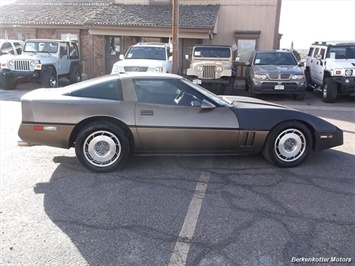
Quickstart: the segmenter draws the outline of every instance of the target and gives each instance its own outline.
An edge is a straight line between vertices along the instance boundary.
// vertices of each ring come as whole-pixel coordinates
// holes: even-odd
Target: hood
[[[219,98],[231,103],[231,104],[239,109],[257,108],[261,108],[284,109],[293,109],[279,104],[278,104],[250,97],[241,96],[237,96],[219,95]]]
[[[165,62],[164,60],[160,60],[142,59],[123,59],[125,60],[121,60],[115,63],[114,65],[119,66],[136,66],[145,67],[160,66]]]
[[[53,58],[53,55],[52,55],[48,53],[39,53],[35,54],[33,53],[23,53],[20,55],[14,56],[10,59],[19,60],[44,60],[48,58]]]
[[[253,69],[255,73],[260,74],[280,74],[278,73],[287,74],[303,74],[303,72],[301,68],[299,66],[295,65],[253,65]]]
[[[326,62],[327,67],[330,68],[342,68],[351,69],[355,69],[355,59],[327,59]]]

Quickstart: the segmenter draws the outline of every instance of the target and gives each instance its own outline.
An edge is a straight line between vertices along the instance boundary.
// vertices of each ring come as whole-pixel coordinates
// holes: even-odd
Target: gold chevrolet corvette
[[[334,125],[314,116],[283,106],[253,98],[237,96],[218,96],[178,75],[145,73],[124,73],[117,75],[111,75],[93,79],[56,89],[37,89],[26,94],[21,98],[22,120],[18,133],[21,140],[18,145],[44,145],[62,148],[75,148],[76,155],[81,164],[88,169],[95,172],[108,172],[122,167],[130,155],[224,155],[255,154],[261,152],[268,161],[280,167],[293,167],[299,165],[313,151],[319,151],[343,144],[343,132]]]

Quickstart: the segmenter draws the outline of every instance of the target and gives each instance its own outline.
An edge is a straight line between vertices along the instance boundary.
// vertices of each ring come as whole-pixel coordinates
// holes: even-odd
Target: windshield
[[[206,89],[184,78],[182,81],[192,87],[197,91],[208,98],[214,101],[216,104],[221,105],[230,104],[230,102],[228,102],[222,99],[217,95]]]
[[[193,55],[195,58],[198,57],[205,58],[203,57],[218,58],[230,58],[231,54],[231,49],[228,47],[195,47],[194,50]]]
[[[164,47],[139,47],[135,46],[130,48],[126,55],[125,59],[145,59],[162,60],[166,61],[166,51]]]
[[[253,64],[256,65],[298,65],[298,64],[295,58],[292,53],[284,52],[263,52],[261,53],[256,53]]]
[[[24,52],[45,53],[56,53],[58,50],[58,43],[56,42],[36,42],[32,41],[34,42],[26,42],[24,49]]]
[[[351,46],[342,46],[330,47],[329,52],[328,50],[327,58],[336,59],[355,59],[355,45]]]

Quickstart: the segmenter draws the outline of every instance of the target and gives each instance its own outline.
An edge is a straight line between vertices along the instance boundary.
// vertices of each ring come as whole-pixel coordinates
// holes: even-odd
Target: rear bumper
[[[19,127],[18,134],[21,140],[18,143],[19,146],[29,146],[42,145],[61,148],[70,148],[69,142],[72,131],[74,127],[73,125],[60,125],[48,124],[26,123],[22,122]]]

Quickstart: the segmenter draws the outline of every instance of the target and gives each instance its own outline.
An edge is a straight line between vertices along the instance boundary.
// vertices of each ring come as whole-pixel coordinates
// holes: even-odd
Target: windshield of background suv
[[[58,50],[58,43],[56,42],[26,42],[24,49],[24,52],[44,53],[56,53]]]
[[[327,58],[336,59],[355,59],[355,45],[351,46],[338,46],[330,47],[330,49],[328,51]]]
[[[256,53],[253,64],[256,65],[298,65],[298,64],[295,58],[292,53],[284,52],[263,52],[261,53]]]
[[[136,47],[131,47],[127,53],[125,59],[143,59],[162,60],[166,61],[166,51],[164,47],[152,47],[134,46]]]
[[[202,58],[206,57],[215,58],[230,58],[231,54],[231,49],[226,47],[195,47],[193,56],[196,58],[196,57],[200,57]]]

